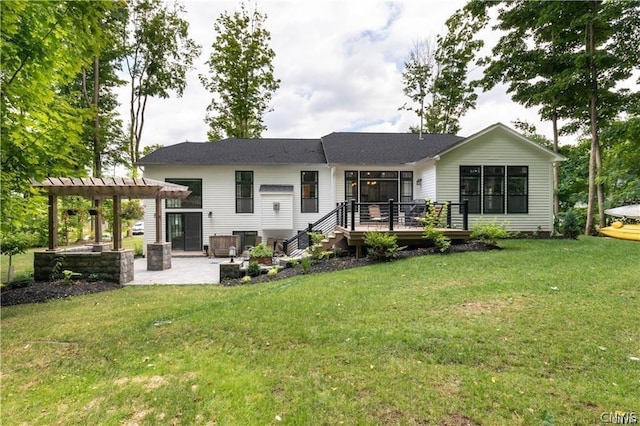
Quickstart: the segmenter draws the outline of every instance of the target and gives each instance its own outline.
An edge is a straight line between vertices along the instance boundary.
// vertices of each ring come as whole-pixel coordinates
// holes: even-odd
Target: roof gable
[[[540,144],[528,138],[505,125],[498,122],[472,135],[462,139],[462,140],[437,154],[440,155],[444,155],[458,148],[476,140],[485,135],[495,132],[502,132],[507,134],[514,140],[518,142],[527,144],[531,146],[550,157],[552,162],[566,160],[565,157],[546,148]]]

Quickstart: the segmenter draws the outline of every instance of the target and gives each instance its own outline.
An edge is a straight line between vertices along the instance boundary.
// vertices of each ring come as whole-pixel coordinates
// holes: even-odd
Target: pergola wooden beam
[[[57,223],[58,219],[57,196],[80,196],[95,200],[96,205],[100,205],[98,200],[112,198],[114,207],[113,242],[113,250],[121,250],[121,225],[120,214],[122,198],[149,199],[156,199],[156,205],[161,205],[160,200],[168,198],[184,199],[191,193],[186,186],[145,178],[85,178],[49,177],[41,182],[30,179],[31,184],[46,191],[49,197],[49,250],[55,250],[57,246]],[[161,217],[157,212],[156,217],[156,230],[161,230]],[[100,215],[96,215],[96,221],[100,221]],[[100,242],[100,238],[96,237],[96,243]]]

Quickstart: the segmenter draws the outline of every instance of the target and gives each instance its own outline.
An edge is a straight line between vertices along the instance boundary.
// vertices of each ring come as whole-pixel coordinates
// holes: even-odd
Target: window
[[[481,193],[480,189],[481,175],[481,166],[460,166],[460,201],[468,200],[468,206],[469,210],[468,213],[475,213],[477,214],[481,212]]]
[[[528,213],[528,166],[507,166],[507,213]]]
[[[483,213],[504,213],[504,170],[504,166],[484,166],[483,169],[484,174],[483,179]]]
[[[386,203],[390,199],[398,200],[399,184],[397,171],[364,171],[360,173],[360,202],[365,203],[369,202],[382,203]]]
[[[411,202],[413,199],[413,172],[409,171],[401,171],[400,174],[400,202]]]
[[[254,208],[253,189],[253,171],[236,171],[236,213],[253,213]]]
[[[318,213],[318,171],[301,171],[301,213]]]
[[[189,208],[202,208],[202,179],[189,179],[169,178],[164,181],[180,185],[187,186],[192,193],[185,199],[166,199],[166,208],[186,209]]]
[[[348,200],[354,199],[357,203],[358,197],[358,171],[345,171],[345,198],[344,196],[345,201],[350,201]]]
[[[237,247],[238,254],[249,248],[257,245],[258,233],[257,231],[232,231],[232,235],[240,236],[240,247]]]

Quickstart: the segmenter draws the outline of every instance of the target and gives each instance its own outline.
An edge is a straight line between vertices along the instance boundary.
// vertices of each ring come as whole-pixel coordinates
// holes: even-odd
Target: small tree
[[[20,232],[16,233],[3,233],[2,237],[0,237],[0,248],[2,255],[9,256],[8,275],[7,282],[9,283],[13,280],[14,272],[12,262],[12,257],[15,255],[24,253],[30,246],[31,248],[34,239],[32,235]]]
[[[213,50],[207,63],[210,69],[210,75],[201,74],[200,79],[205,88],[214,95],[207,109],[208,114],[205,120],[209,125],[208,139],[213,142],[225,137],[238,138],[259,138],[266,127],[263,122],[263,115],[269,111],[269,103],[273,92],[278,89],[280,81],[274,77],[273,60],[276,54],[269,46],[270,32],[263,27],[267,17],[256,10],[251,14],[242,2],[240,12],[236,12],[231,15],[225,12],[215,21],[214,28],[217,36],[212,45]]]

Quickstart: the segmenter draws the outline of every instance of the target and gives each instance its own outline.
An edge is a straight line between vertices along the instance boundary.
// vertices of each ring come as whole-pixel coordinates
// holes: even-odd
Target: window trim
[[[509,214],[529,214],[529,166],[508,165],[510,166],[506,166],[506,213]],[[511,189],[510,178],[524,178],[524,194],[510,194]],[[524,197],[524,211],[513,211],[509,199],[511,197]],[[510,173],[510,169],[523,169],[524,173]]]
[[[174,210],[195,209],[202,209],[203,201],[203,178],[165,178],[165,182],[170,183],[186,186],[192,191],[185,199],[165,199],[165,208]],[[193,188],[189,187],[188,182],[199,182],[199,187],[200,191],[198,195],[194,193]],[[199,196],[199,201],[198,205],[190,205],[184,206],[184,202],[188,200],[192,202]],[[174,203],[180,204],[178,206],[170,205]]]
[[[471,209],[472,203],[468,203],[469,209],[468,214],[481,214],[483,210],[482,209],[483,204],[482,195],[482,166],[478,165],[459,165],[459,198],[460,202],[471,197],[477,198],[477,210]],[[465,189],[462,184],[463,177],[477,179],[478,181],[477,188],[478,186],[478,194],[463,194],[463,189]],[[477,173],[470,173],[472,172],[463,173],[463,169],[477,169]]]
[[[300,208],[301,213],[319,213],[319,172],[316,170],[304,170],[300,172],[301,185],[300,198],[301,203]],[[312,188],[309,192],[313,194],[313,196],[305,197],[305,187],[309,186]],[[314,200],[312,209],[305,209],[306,205],[309,201],[307,200]],[[305,176],[308,174],[314,176],[314,180],[305,180]]]
[[[235,212],[238,214],[250,214],[254,213],[254,172],[249,170],[235,170]],[[239,200],[250,200],[250,211],[239,211]],[[242,189],[241,185],[249,185],[250,191],[250,197],[241,197]],[[247,182],[242,180],[242,173],[250,173],[251,180]]]

